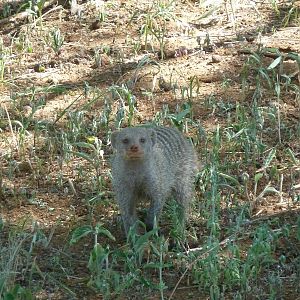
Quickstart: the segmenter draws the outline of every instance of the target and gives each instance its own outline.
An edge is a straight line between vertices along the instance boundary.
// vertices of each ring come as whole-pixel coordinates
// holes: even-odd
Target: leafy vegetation
[[[300,293],[300,133],[299,42],[280,45],[260,40],[267,31],[275,35],[283,29],[297,28],[299,24],[299,5],[293,1],[285,6],[277,1],[265,3],[264,10],[254,4],[253,9],[228,0],[226,4],[199,2],[161,1],[121,2],[74,1],[56,6],[56,1],[5,1],[0,7],[0,166],[0,298],[5,300],[24,299],[93,299],[97,297],[107,299],[198,299],[202,297],[213,299],[295,299]],[[137,235],[132,231],[126,241],[111,190],[109,160],[111,153],[110,136],[113,129],[140,124],[173,126],[184,132],[194,145],[202,165],[195,179],[195,195],[186,229],[179,220],[180,209],[173,200],[168,203],[161,221],[152,231]],[[218,34],[220,24],[214,25],[219,17],[230,26],[230,46]],[[256,17],[247,20],[248,31],[244,30],[242,11],[252,9],[260,21],[252,26]],[[17,32],[11,27],[9,19],[16,18]],[[267,12],[265,24],[261,19],[263,12]],[[228,33],[223,27],[224,37]]]

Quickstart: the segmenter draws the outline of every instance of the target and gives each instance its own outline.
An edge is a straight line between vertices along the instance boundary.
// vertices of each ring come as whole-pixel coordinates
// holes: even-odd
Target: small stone
[[[90,30],[96,30],[100,28],[101,26],[100,21],[98,20],[94,21],[90,26]]]
[[[34,71],[37,72],[45,72],[45,68],[46,69],[44,65],[39,63],[34,66]]]
[[[217,63],[221,62],[222,59],[221,56],[217,55],[212,55],[211,63],[212,62],[213,63]]]

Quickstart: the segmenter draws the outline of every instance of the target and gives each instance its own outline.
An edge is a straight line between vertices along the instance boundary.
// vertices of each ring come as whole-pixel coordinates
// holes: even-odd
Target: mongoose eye
[[[145,138],[141,138],[140,141],[141,143],[145,143]]]
[[[130,139],[126,138],[121,141],[125,144],[128,144],[129,140]]]

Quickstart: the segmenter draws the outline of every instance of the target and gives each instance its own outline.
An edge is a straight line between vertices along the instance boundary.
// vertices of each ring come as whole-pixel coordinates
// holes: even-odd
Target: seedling
[[[59,56],[62,50],[63,42],[64,44],[64,39],[63,35],[61,35],[60,29],[56,28],[57,29],[52,29],[49,34],[48,37],[47,41],[49,46],[51,47],[54,52],[55,52],[56,56]]]

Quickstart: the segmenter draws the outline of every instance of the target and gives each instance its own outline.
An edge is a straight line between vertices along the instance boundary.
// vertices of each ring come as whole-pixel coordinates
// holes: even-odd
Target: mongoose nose
[[[138,150],[138,146],[136,145],[132,145],[130,149],[132,152],[137,152]]]

